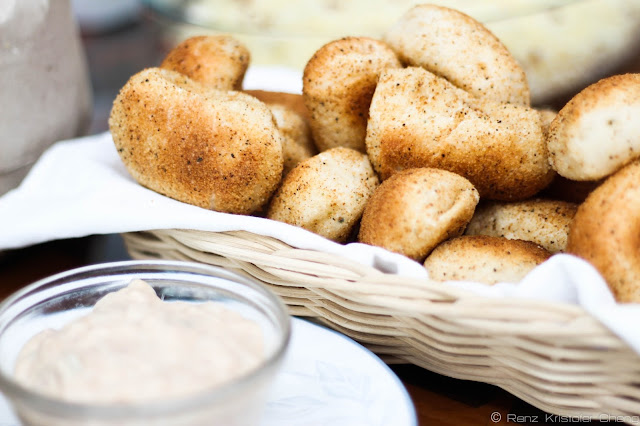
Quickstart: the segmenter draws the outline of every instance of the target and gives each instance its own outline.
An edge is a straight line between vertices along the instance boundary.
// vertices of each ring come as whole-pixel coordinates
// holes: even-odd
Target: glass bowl
[[[635,58],[640,48],[640,1],[618,0],[432,0],[431,3],[460,10],[481,22],[501,40],[523,67],[528,77],[533,105],[549,105],[560,97],[571,94],[602,77],[616,73],[631,58]],[[348,36],[366,36],[380,39],[389,28],[410,8],[424,2],[413,0],[353,0],[347,1],[321,0],[142,0],[149,15],[159,26],[160,51],[166,51],[189,36],[222,33],[231,34],[246,45],[250,52],[252,65],[286,67],[301,71],[317,49],[329,41]]]
[[[217,267],[178,261],[126,261],[89,266],[58,274],[39,281],[15,293],[0,304],[0,389],[9,400],[19,418],[27,425],[161,425],[255,425],[259,422],[269,387],[282,363],[290,337],[290,318],[283,303],[261,284]],[[186,397],[131,404],[124,403],[104,405],[69,402],[32,391],[13,379],[13,369],[19,351],[32,336],[47,328],[59,328],[76,318],[87,314],[98,300],[107,294],[127,286],[134,279],[142,279],[152,287],[160,298],[168,302],[176,301],[193,302],[214,301],[258,323],[264,336],[265,356],[258,367],[229,382]]]

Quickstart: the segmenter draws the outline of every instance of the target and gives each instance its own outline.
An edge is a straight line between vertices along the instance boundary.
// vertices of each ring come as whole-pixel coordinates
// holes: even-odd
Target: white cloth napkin
[[[99,135],[56,143],[44,153],[19,187],[0,197],[0,250],[21,247],[51,240],[79,237],[94,234],[109,234],[152,229],[193,229],[207,231],[221,231],[244,230],[277,238],[295,247],[320,250],[346,256],[368,265],[389,264],[390,271],[412,276],[424,276],[425,272],[421,265],[381,249],[361,244],[353,244],[348,247],[333,242],[300,228],[258,217],[224,214],[189,205],[161,195],[137,184],[128,173],[118,155],[110,134],[104,133]]]
[[[262,218],[219,213],[182,203],[158,194],[139,185],[130,177],[117,153],[109,132],[98,135],[56,143],[44,153],[21,185],[0,198],[0,250],[17,248],[52,240],[79,237],[95,234],[111,234],[156,229],[193,229],[218,232],[223,231],[244,230],[263,235],[275,237],[295,247],[333,253],[382,270],[416,278],[428,278],[427,272],[420,264],[405,257],[379,248],[357,243],[341,245],[299,228]],[[516,297],[565,302],[581,306],[628,343],[636,352],[640,353],[640,304],[617,304],[601,276],[587,263],[571,255],[561,254],[553,257],[535,269],[519,284],[504,283],[491,286],[466,282],[448,283],[488,297]],[[280,69],[271,72],[248,73],[244,87],[297,92],[300,88],[279,84],[275,75],[283,75]],[[298,76],[288,76],[287,81],[300,81]]]

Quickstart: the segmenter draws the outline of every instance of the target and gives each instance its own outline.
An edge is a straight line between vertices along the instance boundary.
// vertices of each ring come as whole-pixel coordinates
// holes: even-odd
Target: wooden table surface
[[[551,416],[531,406],[497,387],[485,384],[448,378],[411,365],[391,366],[408,389],[416,408],[420,425],[541,425],[566,424],[566,419]],[[107,130],[106,122],[113,98],[128,77],[146,66],[154,65],[159,53],[154,49],[156,36],[142,20],[106,34],[85,35],[84,39],[94,91],[94,115],[90,133]],[[26,248],[0,253],[0,298],[29,283],[54,273],[85,265],[128,258],[119,236],[92,236],[84,238],[50,242]],[[640,71],[640,58],[636,57],[620,71]],[[561,106],[566,99],[560,99],[556,106]]]

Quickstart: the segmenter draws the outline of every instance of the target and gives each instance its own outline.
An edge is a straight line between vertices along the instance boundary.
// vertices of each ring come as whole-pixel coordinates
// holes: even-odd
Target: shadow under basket
[[[309,318],[324,324],[352,338],[370,349],[388,363],[410,363],[446,376],[496,385],[542,410],[561,416],[592,416],[595,421],[605,416],[623,416],[629,424],[640,411],[640,357],[625,343],[579,306],[562,303],[509,298],[489,299],[439,283],[387,274],[338,256],[318,251],[297,249],[277,239],[244,231],[222,232],[205,232],[189,230],[156,230],[123,234],[123,238],[130,255],[136,259],[169,259],[195,261],[223,267],[259,280],[283,299],[292,315]]]

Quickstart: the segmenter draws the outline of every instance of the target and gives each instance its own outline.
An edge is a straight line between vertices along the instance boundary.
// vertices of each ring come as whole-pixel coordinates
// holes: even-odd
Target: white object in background
[[[1,0],[0,8],[0,136],[0,195],[18,184],[42,152],[55,141],[82,135],[89,122],[91,107],[91,95],[88,72],[76,25],[70,7],[70,0]]]

